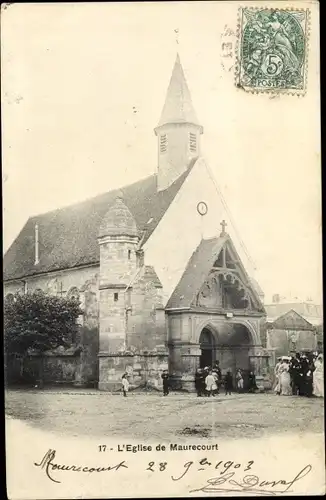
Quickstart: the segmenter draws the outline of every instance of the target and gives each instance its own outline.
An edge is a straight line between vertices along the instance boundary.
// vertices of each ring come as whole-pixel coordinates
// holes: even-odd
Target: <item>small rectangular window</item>
[[[131,258],[131,250],[128,250],[128,260],[132,259]]]
[[[119,297],[119,295],[116,291],[114,294],[114,301],[117,302]]]
[[[166,153],[167,149],[167,138],[166,134],[164,134],[160,136],[160,153]]]
[[[192,133],[190,133],[189,138],[189,143],[190,151],[192,152],[196,152],[197,150],[197,139],[196,134]]]

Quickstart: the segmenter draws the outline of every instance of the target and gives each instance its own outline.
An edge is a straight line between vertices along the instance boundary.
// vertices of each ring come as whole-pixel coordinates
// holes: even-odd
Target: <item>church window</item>
[[[190,151],[196,153],[197,149],[197,139],[196,134],[192,133],[190,133],[189,136],[189,143]]]
[[[131,258],[131,250],[128,250],[128,260],[132,259]]]
[[[117,302],[119,297],[119,295],[116,291],[114,294],[114,301]]]
[[[167,149],[167,136],[168,135],[164,134],[160,136],[160,153],[166,153]]]

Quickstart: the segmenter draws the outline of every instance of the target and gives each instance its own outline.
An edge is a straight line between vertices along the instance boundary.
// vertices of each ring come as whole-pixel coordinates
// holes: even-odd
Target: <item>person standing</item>
[[[313,396],[313,382],[315,367],[312,354],[308,354],[307,357],[308,363],[308,367],[307,365],[308,370],[306,374],[305,387],[305,394],[308,398]]]
[[[211,369],[206,377],[205,382],[206,386],[206,390],[208,397],[210,397],[216,389],[216,385],[214,376],[213,375]]]
[[[161,377],[163,381],[163,395],[166,396],[169,394],[169,377],[168,370],[164,370],[161,376]]]
[[[217,380],[216,382],[217,386],[217,390],[216,392],[218,395],[220,387],[222,379],[222,373],[219,365],[219,361],[217,359],[214,364],[214,368],[213,369],[217,376]]]
[[[231,393],[233,386],[232,375],[230,370],[228,370],[225,376],[224,382],[225,394],[226,396],[227,394],[231,395]]]
[[[195,377],[195,386],[197,394],[197,397],[201,397],[203,394],[203,382],[202,384],[203,377],[202,370],[203,369],[199,368],[196,370]]]
[[[307,375],[309,371],[309,363],[307,358],[304,354],[300,356],[301,366],[299,384],[299,396],[306,396],[307,394]]]
[[[257,388],[255,375],[253,371],[250,371],[248,379],[249,385],[249,390],[247,390],[251,393],[253,393],[259,388]]]
[[[209,396],[208,395],[206,388],[206,377],[208,376],[209,372],[209,366],[208,368],[207,366],[203,368],[203,393],[205,396]]]
[[[279,357],[275,366],[274,371],[275,381],[274,392],[276,392],[276,394],[280,395],[280,387],[279,374],[279,370],[282,363],[282,359],[283,358]]]
[[[278,372],[279,374],[280,394],[284,396],[287,396],[292,395],[291,380],[290,374],[289,371],[289,360],[283,358],[281,365]]]
[[[127,378],[127,374],[124,374],[122,377],[122,388],[124,397],[127,397],[127,393],[129,390],[129,382]]]
[[[313,376],[313,395],[317,397],[324,397],[324,383],[323,362],[323,355],[319,354],[316,359],[314,364],[315,366],[315,370]]]
[[[243,391],[244,386],[244,382],[241,369],[238,369],[236,374],[237,388],[239,393],[242,393]]]
[[[300,354],[296,353],[295,357],[292,356],[290,363],[290,367],[289,371],[291,379],[292,385],[292,395],[298,395],[301,379],[301,367]]]

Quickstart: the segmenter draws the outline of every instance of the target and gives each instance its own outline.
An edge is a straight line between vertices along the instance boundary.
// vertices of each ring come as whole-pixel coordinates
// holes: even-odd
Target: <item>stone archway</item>
[[[238,369],[242,370],[246,389],[249,372],[253,369],[252,362],[252,349],[256,347],[255,341],[255,337],[252,332],[244,322],[216,320],[204,322],[204,324],[201,328],[198,341],[200,348],[199,366],[201,367],[213,365],[215,361],[218,361],[223,376],[230,369],[235,383],[235,376]]]

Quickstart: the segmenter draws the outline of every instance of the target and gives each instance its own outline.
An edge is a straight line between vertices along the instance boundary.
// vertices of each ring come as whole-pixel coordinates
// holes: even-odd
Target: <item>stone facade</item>
[[[223,370],[240,368],[256,370],[257,382],[263,383],[269,368],[269,354],[264,347],[259,332],[264,313],[260,298],[253,290],[240,258],[231,245],[232,226],[228,235],[224,232],[227,215],[224,202],[218,194],[209,168],[200,154],[200,139],[203,129],[196,116],[180,61],[177,57],[160,121],[155,130],[158,141],[158,172],[154,183],[140,182],[113,193],[109,203],[101,196],[61,216],[59,211],[35,225],[30,221],[22,231],[24,235],[8,254],[8,279],[5,284],[5,294],[41,290],[54,295],[73,296],[80,300],[83,313],[79,320],[81,327],[81,352],[74,357],[58,352],[49,354],[44,363],[53,369],[53,381],[64,379],[78,385],[98,383],[99,389],[117,391],[121,386],[121,376],[127,371],[132,388],[161,388],[161,372],[168,367],[174,388],[194,391],[194,371],[203,363],[219,360]],[[207,298],[207,290],[215,286],[218,273],[225,278],[217,295]],[[182,306],[190,290],[202,293],[200,301]],[[191,267],[186,284],[182,281],[196,252],[199,256],[197,264]],[[198,202],[204,202],[209,209],[204,218],[198,211]],[[28,248],[27,256],[15,264],[21,248]],[[210,346],[205,345],[202,335],[212,340]],[[224,233],[217,237],[222,219]],[[26,277],[17,280],[26,266]],[[39,252],[39,242],[43,242],[43,251]],[[52,248],[48,256],[44,248]],[[124,199],[123,191],[128,193],[128,199]],[[230,286],[233,293],[224,292]],[[216,275],[216,265],[221,267]],[[169,306],[172,296],[174,304]]]
[[[315,327],[294,310],[290,310],[285,314],[281,316],[274,321],[266,324],[266,342],[267,348],[274,349],[276,357],[293,354],[297,352],[309,351],[312,352],[317,350],[318,346],[318,335]]]

